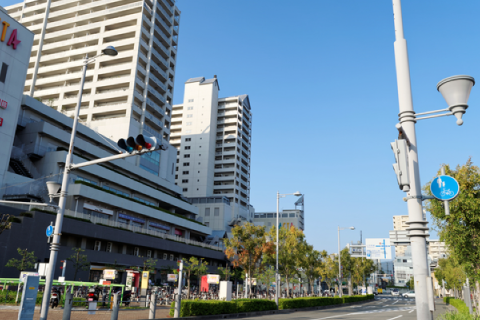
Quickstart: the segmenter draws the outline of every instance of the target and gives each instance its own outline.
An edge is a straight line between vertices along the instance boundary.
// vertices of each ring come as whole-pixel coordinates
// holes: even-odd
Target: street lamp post
[[[468,99],[471,89],[475,82],[472,77],[463,75],[447,78],[437,83],[437,89],[442,94],[448,105],[447,109],[433,111],[416,114],[413,109],[407,45],[404,37],[401,4],[401,0],[393,0],[395,35],[394,47],[396,68],[399,105],[399,123],[397,128],[409,145],[408,156],[408,168],[409,186],[403,186],[403,191],[407,192],[406,198],[409,215],[408,228],[412,251],[412,257],[414,265],[415,296],[418,320],[429,320],[433,318],[433,297],[430,297],[428,287],[430,273],[426,257],[426,231],[428,231],[427,222],[422,214],[422,202],[424,198],[421,193],[421,185],[419,176],[418,149],[416,138],[415,123],[419,120],[454,115],[457,119],[457,125],[463,125],[462,117],[468,107]],[[430,115],[441,112],[447,112],[442,114]],[[421,115],[429,115],[424,117],[417,118]]]
[[[279,294],[280,290],[279,287],[280,283],[279,274],[279,265],[278,261],[279,245],[279,199],[282,198],[286,197],[288,195],[301,196],[301,193],[297,191],[298,192],[287,194],[280,194],[277,190],[277,202],[276,223],[276,259],[275,280],[276,287],[275,288],[276,292],[275,297],[275,302],[278,308],[279,303],[278,298],[279,300]]]
[[[341,268],[341,261],[340,242],[340,231],[346,229],[355,230],[355,227],[344,228],[340,228],[338,225],[338,258],[339,272],[338,276],[339,282],[339,297],[342,297],[343,294],[342,289],[342,285]]]
[[[66,157],[65,166],[61,188],[60,196],[57,213],[53,238],[51,245],[51,249],[49,262],[46,276],[44,294],[41,309],[40,320],[45,320],[47,319],[50,296],[57,256],[60,245],[60,239],[65,208],[69,176],[74,148],[74,144],[83,91],[83,90],[88,64],[95,62],[95,58],[99,57],[103,55],[115,56],[119,53],[113,46],[109,46],[101,51],[103,52],[91,58],[86,56],[83,62],[82,77],[79,91],[79,95],[75,111],[75,115],[72,128],[69,150]]]

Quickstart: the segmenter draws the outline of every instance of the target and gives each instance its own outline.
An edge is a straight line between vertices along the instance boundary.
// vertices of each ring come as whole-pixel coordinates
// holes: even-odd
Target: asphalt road
[[[377,296],[374,301],[362,304],[345,307],[324,310],[302,311],[293,312],[286,314],[267,315],[259,317],[249,317],[248,320],[269,320],[267,319],[276,320],[286,319],[293,320],[321,320],[325,319],[344,320],[391,320],[395,319],[402,320],[417,320],[416,313],[415,300],[412,298],[404,298],[388,296]],[[446,313],[447,309],[442,300],[436,300],[436,310],[434,314],[435,320],[441,314]]]

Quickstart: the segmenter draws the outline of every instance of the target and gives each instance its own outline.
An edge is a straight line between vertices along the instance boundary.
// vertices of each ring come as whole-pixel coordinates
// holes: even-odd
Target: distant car
[[[400,294],[398,289],[393,289],[391,292],[392,296],[399,296],[399,294]]]
[[[403,297],[408,298],[415,298],[415,291],[410,291],[408,292],[403,295]]]

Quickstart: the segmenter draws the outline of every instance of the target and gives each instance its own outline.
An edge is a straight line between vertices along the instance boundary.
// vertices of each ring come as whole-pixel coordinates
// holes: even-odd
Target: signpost
[[[52,225],[51,225],[47,227],[46,231],[46,235],[47,237],[51,237],[53,235],[54,229]]]
[[[392,259],[391,248],[390,243],[390,239],[376,238],[372,239],[366,239],[366,258],[369,259]]]
[[[453,199],[458,196],[460,190],[458,182],[452,177],[445,175],[445,169],[443,166],[440,173],[443,174],[439,176],[433,180],[430,186],[431,191],[433,195],[436,199],[444,201],[445,215],[450,215],[449,205],[449,201]]]

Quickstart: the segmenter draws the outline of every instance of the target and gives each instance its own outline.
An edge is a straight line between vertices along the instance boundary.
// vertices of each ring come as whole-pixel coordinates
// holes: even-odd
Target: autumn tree
[[[232,228],[232,237],[224,240],[225,246],[226,248],[225,253],[228,259],[230,259],[234,267],[240,267],[246,271],[251,277],[261,271],[266,266],[262,259],[264,255],[272,254],[274,251],[274,247],[272,243],[266,241],[266,234],[264,226],[256,226],[250,223],[246,223],[246,224]]]
[[[74,273],[74,279],[72,280],[76,281],[77,279],[77,274],[79,270],[87,271],[90,267],[90,263],[88,260],[87,255],[82,254],[85,250],[81,248],[75,248],[75,247],[71,249],[75,252],[67,259],[67,260],[73,263]]]
[[[207,269],[208,262],[204,261],[203,262],[203,258],[199,259],[195,257],[191,256],[188,260],[184,260],[183,263],[183,271],[185,272],[187,283],[187,299],[191,298],[190,297],[190,286],[191,276],[195,276],[199,277],[201,275],[206,273]]]
[[[448,165],[444,165],[446,175],[453,177],[458,181],[460,189],[459,195],[454,199],[449,201],[450,215],[446,217],[444,207],[444,202],[434,199],[426,201],[426,208],[432,215],[434,224],[442,241],[445,241],[451,257],[460,264],[470,279],[475,280],[478,305],[480,304],[480,286],[479,282],[480,278],[480,170],[476,165],[475,167],[469,158],[465,165],[459,166],[453,169]],[[425,194],[432,195],[429,182],[423,187]]]
[[[335,282],[335,279],[338,275],[338,262],[334,255],[328,255],[328,254],[325,250],[321,252],[322,259],[322,263],[320,267],[320,275],[322,278],[322,280],[326,282],[330,289]]]
[[[35,263],[37,259],[34,255],[33,251],[29,252],[28,249],[25,249],[17,248],[17,251],[21,258],[22,259],[19,259],[13,258],[9,260],[5,266],[6,267],[10,267],[15,268],[19,271],[21,272],[30,269],[34,268]]]
[[[289,228],[279,228],[279,250],[278,254],[279,268],[279,273],[284,277],[287,288],[287,295],[289,292],[289,287],[290,283],[298,273],[298,269],[300,265],[300,261],[305,251],[304,241],[305,237],[301,230],[292,226]],[[276,255],[274,249],[266,255],[267,261],[270,265],[275,265],[276,261]],[[276,227],[272,227],[268,235],[273,242],[276,242]]]
[[[370,259],[354,258],[352,258],[352,270],[351,268],[352,279],[353,283],[357,284],[357,286],[362,283],[362,286],[366,286],[365,281],[365,277],[370,275],[371,273],[375,272],[376,267],[374,261]]]

